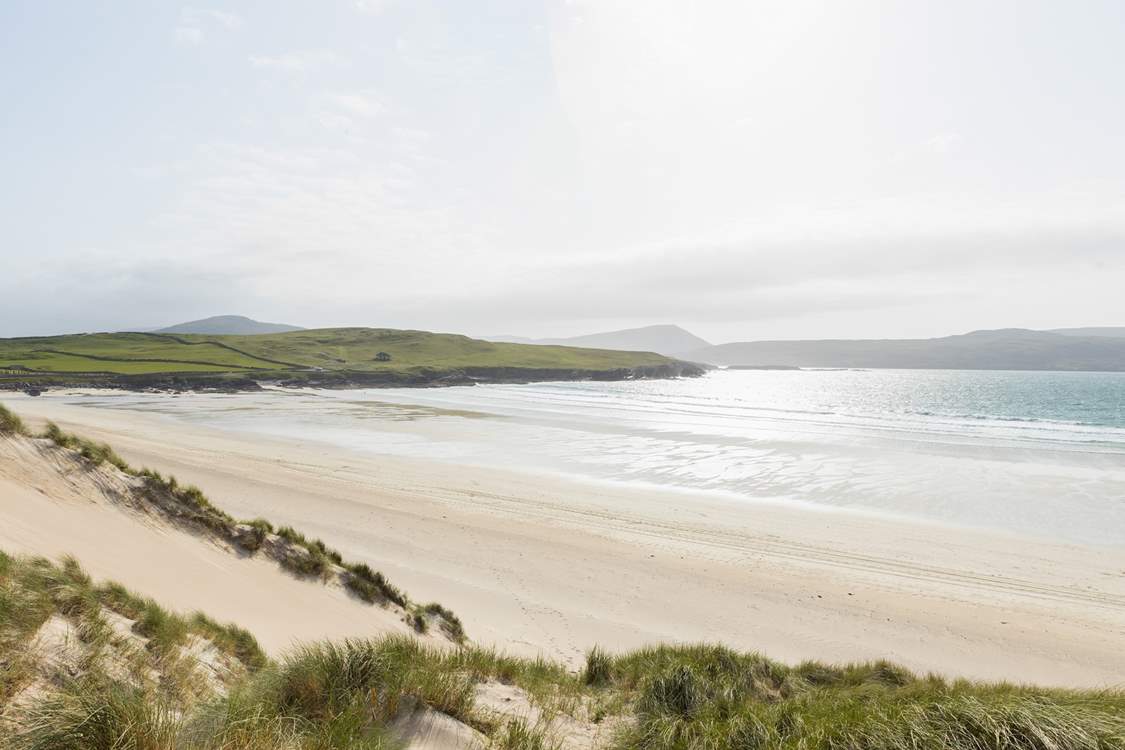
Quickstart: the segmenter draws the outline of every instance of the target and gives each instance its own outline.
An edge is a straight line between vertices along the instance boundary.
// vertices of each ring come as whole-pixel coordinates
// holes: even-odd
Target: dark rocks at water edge
[[[513,384],[554,381],[618,381],[642,379],[665,379],[702,376],[706,371],[704,367],[693,363],[675,362],[669,364],[605,370],[592,370],[561,368],[473,367],[450,370],[427,370],[360,372],[338,372],[327,371],[295,374],[291,377],[270,382],[276,385],[287,387],[350,388],[405,387],[435,387],[497,383]]]
[[[437,387],[497,383],[525,383],[555,381],[618,381],[648,379],[665,379],[702,376],[708,368],[694,363],[676,361],[665,364],[603,370],[559,368],[475,367],[457,369],[436,369],[386,370],[369,372],[349,371],[290,371],[257,378],[220,374],[80,375],[55,374],[35,384],[0,380],[0,390],[21,391],[36,395],[51,388],[94,388],[149,392],[201,392],[234,393],[261,391],[263,386],[326,388]]]

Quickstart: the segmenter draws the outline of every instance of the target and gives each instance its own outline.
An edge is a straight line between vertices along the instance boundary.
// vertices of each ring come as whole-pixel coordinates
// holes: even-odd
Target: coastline
[[[108,441],[131,463],[155,468],[203,487],[219,506],[239,516],[265,515],[320,535],[350,557],[371,562],[413,593],[447,603],[462,616],[471,639],[525,655],[546,654],[576,663],[592,644],[619,650],[660,640],[721,642],[789,661],[813,658],[840,661],[887,657],[919,671],[1070,686],[1118,685],[1125,670],[1125,550],[1075,546],[1043,540],[849,513],[819,513],[767,503],[748,504],[699,493],[638,489],[514,471],[459,466],[431,460],[377,456],[305,441],[268,438],[186,425],[149,414],[65,405],[48,399],[4,396],[7,404],[33,422],[47,417],[87,437]]]
[[[696,363],[674,360],[664,364],[603,369],[471,366],[441,369],[428,367],[366,371],[300,369],[277,372],[236,371],[224,372],[167,372],[133,375],[96,371],[80,373],[24,371],[13,374],[0,373],[0,393],[11,392],[36,396],[49,391],[70,391],[86,389],[176,393],[195,392],[241,393],[261,391],[263,385],[268,387],[338,389],[471,386],[478,384],[515,384],[556,381],[608,381],[702,377],[710,367]]]

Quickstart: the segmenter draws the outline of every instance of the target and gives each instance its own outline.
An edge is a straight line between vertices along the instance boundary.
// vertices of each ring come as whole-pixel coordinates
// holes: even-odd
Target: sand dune
[[[114,580],[173,609],[186,612],[201,610],[218,619],[235,622],[252,631],[266,650],[275,654],[300,641],[409,631],[395,612],[357,603],[342,590],[294,578],[268,560],[238,556],[208,540],[168,525],[156,516],[131,510],[126,501],[130,493],[122,478],[111,471],[94,470],[42,442],[0,437],[0,549],[13,553],[41,555],[56,559],[67,554],[75,556],[94,578]]]
[[[284,441],[188,426],[149,414],[67,406],[52,398],[5,400],[27,417],[49,417],[82,434],[110,441],[129,462],[161,469],[204,487],[216,503],[239,517],[265,516],[322,537],[350,558],[366,560],[422,600],[435,599],[458,611],[471,638],[524,654],[542,653],[577,662],[587,647],[628,648],[655,641],[718,641],[790,661],[808,658],[842,661],[887,657],[915,669],[982,678],[1081,686],[1120,685],[1125,674],[1125,549],[1085,548],[1034,539],[838,512],[822,512],[725,500],[710,495],[638,490],[541,476],[375,456],[302,441]],[[185,580],[178,607],[200,607],[240,621],[275,646],[287,637],[331,637],[362,626],[359,620],[307,614],[314,606],[289,597],[314,596],[293,580],[261,585],[265,593],[252,603],[239,598],[233,575],[262,580],[251,562],[209,558],[217,573],[201,577],[207,552],[182,540],[171,546],[159,529],[138,531],[135,521],[98,522],[51,498],[55,511],[18,511],[33,494],[25,482],[6,476],[0,491],[3,513],[25,529],[0,531],[0,545],[41,552],[75,551],[98,575],[118,576],[147,559],[150,568],[128,584],[148,592],[166,591],[167,565]],[[69,522],[76,526],[70,546],[82,542],[86,550],[66,549],[41,528]],[[178,561],[163,563],[163,551],[188,545]]]

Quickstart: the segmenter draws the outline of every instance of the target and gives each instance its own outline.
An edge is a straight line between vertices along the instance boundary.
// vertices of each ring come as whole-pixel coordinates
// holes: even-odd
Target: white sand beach
[[[420,601],[436,600],[458,612],[471,639],[525,655],[544,654],[577,663],[591,645],[621,650],[656,641],[713,641],[791,661],[891,659],[923,672],[1063,686],[1107,686],[1125,683],[1125,551],[847,512],[738,501],[703,492],[651,490],[537,474],[462,466],[431,460],[377,456],[299,439],[277,439],[193,426],[151,414],[73,406],[53,399],[5,395],[4,403],[36,426],[48,418],[79,434],[108,442],[131,464],[158,469],[201,487],[215,504],[242,519],[260,516],[322,538],[349,558],[368,562]],[[13,552],[74,553],[95,575],[112,577],[147,594],[165,594],[170,574],[183,581],[184,597],[163,597],[172,607],[198,607],[223,617],[239,608],[218,605],[234,574],[258,596],[262,622],[240,621],[273,649],[293,640],[363,632],[364,622],[313,632],[338,614],[300,592],[315,585],[258,572],[248,561],[193,562],[167,553],[182,543],[167,534],[143,538],[136,525],[93,520],[106,509],[60,510],[61,491],[19,473],[19,456],[4,455],[0,468],[0,548]],[[370,622],[372,633],[391,624]]]

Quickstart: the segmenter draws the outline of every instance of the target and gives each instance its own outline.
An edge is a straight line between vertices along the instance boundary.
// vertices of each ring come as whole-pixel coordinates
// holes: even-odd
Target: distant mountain
[[[1096,337],[1121,338],[1125,338],[1125,327],[1082,327],[1080,328],[1070,328],[1054,329],[1048,332],[1071,336]]]
[[[155,333],[190,334],[236,335],[246,335],[280,333],[292,331],[303,330],[301,327],[282,324],[260,322],[247,317],[235,315],[222,315],[183,323],[156,330]]]
[[[784,365],[807,367],[845,367],[868,368],[1105,371],[1125,371],[1125,338],[1108,335],[1079,335],[1021,329],[1000,329],[932,339],[761,341],[723,344],[683,353],[682,358],[719,365],[757,366]]]
[[[685,352],[712,346],[708,342],[676,325],[653,325],[644,327],[565,338],[531,339],[522,337],[506,336],[489,337],[489,340],[500,342],[566,346],[627,351],[642,351],[653,352],[667,356],[678,356]]]

